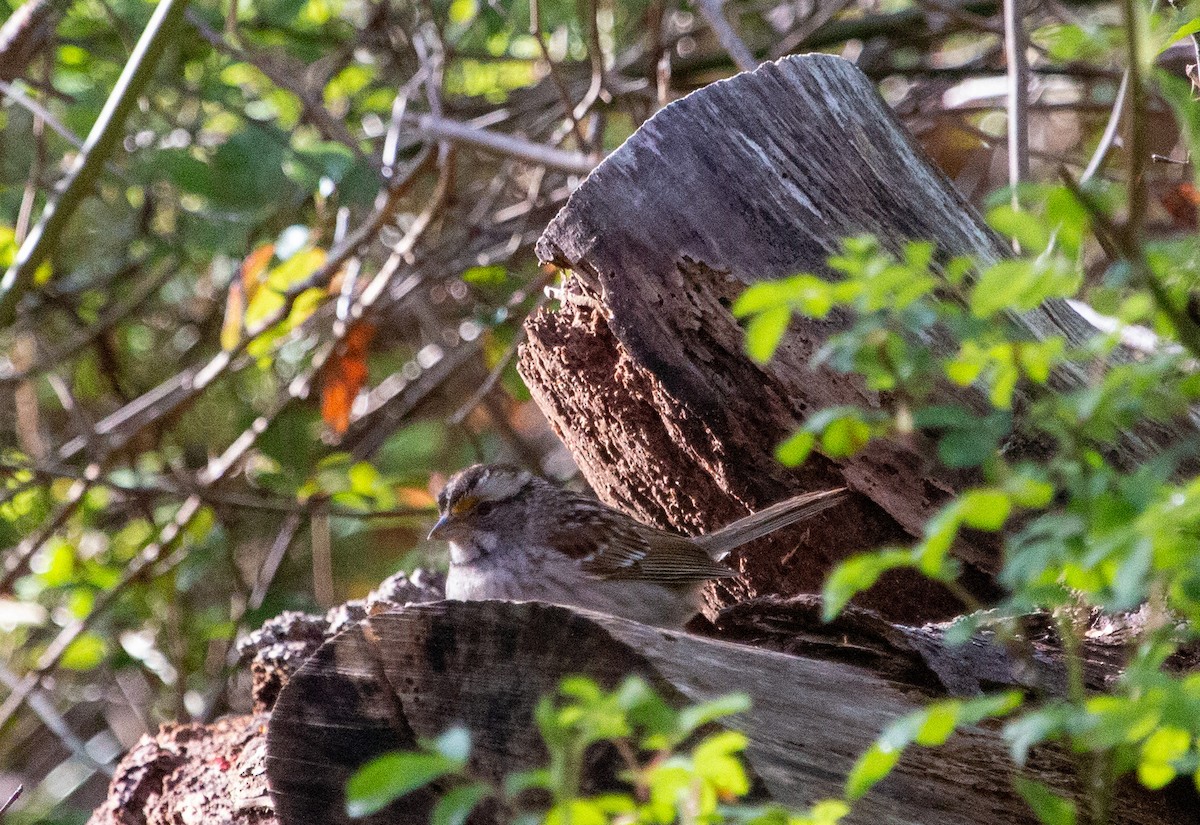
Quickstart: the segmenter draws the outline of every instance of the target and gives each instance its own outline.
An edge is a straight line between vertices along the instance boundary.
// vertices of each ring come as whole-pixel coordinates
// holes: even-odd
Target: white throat
[[[483,532],[477,532],[465,543],[454,540],[449,541],[451,564],[460,566],[473,564],[486,555],[494,551],[496,544],[495,534]]]

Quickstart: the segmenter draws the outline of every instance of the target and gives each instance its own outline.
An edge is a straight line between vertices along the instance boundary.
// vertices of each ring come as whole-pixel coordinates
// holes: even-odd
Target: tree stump
[[[851,458],[832,460],[815,454],[797,471],[780,467],[773,449],[817,410],[840,405],[885,407],[887,397],[868,391],[857,377],[809,366],[814,354],[847,320],[794,321],[772,361],[758,366],[743,351],[743,333],[728,307],[749,283],[800,272],[829,273],[826,261],[846,237],[870,232],[895,251],[912,239],[934,241],[941,256],[969,254],[988,262],[1006,254],[1005,246],[912,142],[868,81],[853,65],[833,56],[791,57],[705,88],[662,109],[593,172],[546,230],[537,247],[540,257],[570,271],[561,308],[543,310],[529,321],[518,366],[530,390],[601,499],[656,523],[689,532],[709,530],[790,495],[845,484],[858,494],[854,501],[736,555],[742,578],[716,584],[715,604],[724,605],[757,595],[815,592],[840,558],[891,543],[908,543],[972,475],[948,470],[927,458],[935,453],[921,435],[873,444]],[[857,602],[895,619],[912,622],[948,617],[961,607],[947,592],[907,570],[891,573]],[[960,541],[955,551],[966,569],[964,584],[985,601],[996,592],[990,579],[999,566],[996,537],[977,533]],[[1093,330],[1065,302],[1057,301],[1009,320],[1039,337],[1059,333],[1076,342]],[[946,386],[939,403],[958,403],[977,411],[985,407],[976,390]],[[1123,448],[1132,462],[1152,452],[1156,433],[1136,433]],[[1054,377],[1062,386],[1077,384],[1082,376],[1065,372]]]

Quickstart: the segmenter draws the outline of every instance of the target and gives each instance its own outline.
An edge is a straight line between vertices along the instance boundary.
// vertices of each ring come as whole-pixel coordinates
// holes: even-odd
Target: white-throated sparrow
[[[441,516],[428,537],[450,542],[451,562],[445,591],[448,599],[534,601],[586,608],[653,625],[678,628],[698,611],[700,589],[707,580],[737,575],[720,560],[736,547],[818,513],[846,499],[845,488],[801,495],[778,503],[709,534],[689,538],[641,523],[593,498],[558,487],[526,471],[503,465],[474,465],[452,476],[437,498]]]

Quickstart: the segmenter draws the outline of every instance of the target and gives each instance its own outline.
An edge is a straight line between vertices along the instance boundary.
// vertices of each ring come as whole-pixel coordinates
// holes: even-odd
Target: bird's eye
[[[473,515],[477,518],[481,518],[486,516],[496,507],[495,502],[485,501],[476,505]]]

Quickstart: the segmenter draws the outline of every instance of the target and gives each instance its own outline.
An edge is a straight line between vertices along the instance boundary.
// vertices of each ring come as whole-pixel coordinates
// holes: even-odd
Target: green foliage
[[[550,825],[628,821],[669,824],[677,821],[720,822],[728,815],[723,806],[748,795],[751,786],[740,757],[748,742],[742,733],[725,729],[704,734],[715,722],[749,709],[747,696],[734,694],[678,710],[671,707],[640,678],[630,676],[613,691],[606,691],[589,677],[565,677],[556,695],[541,698],[535,710],[535,721],[550,757],[546,767],[510,774],[498,785],[472,778],[466,767],[471,744],[465,730],[453,729],[416,752],[384,754],[361,768],[347,785],[347,812],[356,817],[368,815],[411,792],[428,787],[439,794],[432,816],[433,825],[460,825],[476,806],[490,797],[497,805],[502,821],[546,823]],[[602,744],[613,746],[624,762],[623,778],[631,790],[586,796],[581,789],[589,753]],[[840,815],[826,804],[811,821],[793,818],[789,821],[835,822]],[[542,791],[549,804],[530,803],[532,791]]]
[[[1131,771],[1145,787],[1159,789],[1183,773],[1200,778],[1198,679],[1164,673],[1161,663],[1179,643],[1196,637],[1200,611],[1200,572],[1194,547],[1200,532],[1200,480],[1188,476],[1192,442],[1169,443],[1143,462],[1120,459],[1131,429],[1183,421],[1198,398],[1194,351],[1167,338],[1137,359],[1114,358],[1119,335],[1098,331],[1085,341],[1034,337],[1020,315],[1049,301],[1079,295],[1083,282],[1082,252],[1097,224],[1111,225],[1111,198],[1101,189],[1080,194],[1066,187],[1037,186],[1022,191],[1022,208],[996,207],[988,219],[1024,251],[1016,258],[993,261],[943,257],[927,243],[911,243],[898,251],[885,250],[873,238],[850,238],[823,278],[811,274],[749,287],[732,310],[747,321],[747,351],[759,361],[774,355],[794,313],[818,320],[837,310],[849,320],[813,358],[814,364],[856,374],[881,402],[872,408],[839,407],[815,412],[777,451],[784,464],[801,464],[814,449],[834,459],[851,455],[874,439],[924,436],[934,458],[950,469],[973,471],[976,481],[929,519],[919,540],[909,548],[886,548],[853,557],[835,568],[823,589],[827,620],[890,569],[910,567],[946,585],[970,605],[971,595],[959,585],[954,549],[972,531],[999,532],[1005,547],[1000,580],[1009,592],[997,609],[1000,638],[1020,633],[1013,617],[1032,611],[1058,611],[1071,680],[1069,697],[1038,702],[1015,693],[964,702],[939,702],[890,726],[857,764],[846,783],[847,800],[858,799],[890,772],[908,745],[937,746],[958,726],[1011,714],[1004,731],[1018,765],[1041,742],[1062,741],[1089,758],[1092,772],[1107,786]],[[1176,310],[1196,286],[1191,244],[1173,242],[1150,245],[1114,262],[1092,294],[1123,323],[1148,323],[1167,337],[1193,323]],[[1073,613],[1083,606],[1106,612],[1128,611],[1148,602],[1169,617],[1147,627],[1127,670],[1107,694],[1088,698],[1083,690]],[[1105,794],[1099,794],[1084,812],[1039,783],[1019,776],[1017,789],[1043,823],[1106,822]],[[963,642],[979,625],[971,616],[946,637]],[[1013,458],[1007,447],[1016,437],[1040,448]],[[1081,381],[1053,381],[1064,375],[1088,377]]]

